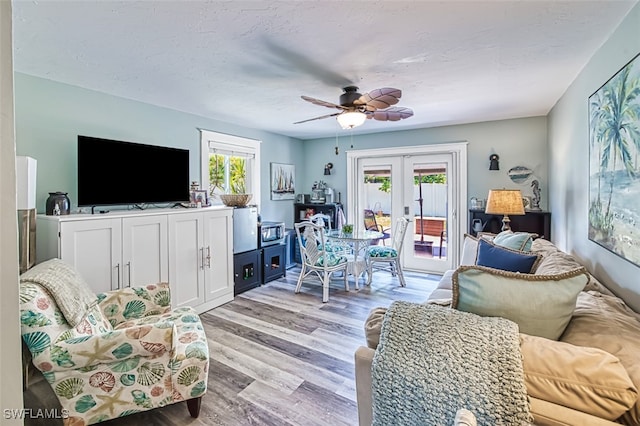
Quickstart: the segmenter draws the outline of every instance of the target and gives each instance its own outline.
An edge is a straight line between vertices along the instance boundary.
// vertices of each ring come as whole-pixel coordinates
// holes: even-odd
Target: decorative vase
[[[46,201],[46,215],[70,215],[70,200],[66,193],[58,191],[56,192],[50,192],[48,197]]]

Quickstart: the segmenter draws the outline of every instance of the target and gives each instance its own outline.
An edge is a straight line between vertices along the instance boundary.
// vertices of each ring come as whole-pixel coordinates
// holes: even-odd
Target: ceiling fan
[[[298,124],[310,121],[332,117],[336,116],[339,123],[343,129],[349,129],[362,125],[366,119],[373,119],[381,121],[396,121],[410,117],[414,114],[410,108],[402,107],[391,107],[399,102],[402,94],[401,90],[393,88],[384,88],[376,89],[363,95],[358,92],[358,87],[354,86],[348,86],[343,88],[344,93],[340,97],[339,104],[324,101],[306,96],[301,96],[302,99],[317,105],[338,109],[338,112],[296,122],[293,124]]]

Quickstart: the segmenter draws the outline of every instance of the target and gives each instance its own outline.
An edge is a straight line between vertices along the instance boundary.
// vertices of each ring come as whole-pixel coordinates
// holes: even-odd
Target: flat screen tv
[[[157,146],[98,138],[78,135],[77,159],[78,205],[82,206],[169,203],[189,201],[189,150]]]

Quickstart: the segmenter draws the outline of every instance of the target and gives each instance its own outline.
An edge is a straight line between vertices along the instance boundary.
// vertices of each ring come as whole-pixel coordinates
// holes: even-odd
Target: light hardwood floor
[[[372,286],[354,290],[352,279],[350,292],[345,292],[341,278],[332,283],[329,302],[323,305],[321,287],[308,277],[299,294],[293,294],[300,268],[287,270],[286,277],[239,295],[233,301],[201,315],[209,343],[210,363],[208,391],[203,398],[199,419],[189,417],[185,402],[101,423],[106,426],[152,425],[156,426],[173,425],[357,425],[353,355],[357,347],[365,344],[363,324],[370,310],[377,306],[389,306],[393,300],[424,302],[438,283],[440,276],[405,272],[407,287],[400,287],[396,278],[385,272],[375,272]],[[30,386],[25,393],[25,407],[34,409],[60,407],[47,382],[42,380]],[[51,420],[25,419],[26,426],[53,425]]]

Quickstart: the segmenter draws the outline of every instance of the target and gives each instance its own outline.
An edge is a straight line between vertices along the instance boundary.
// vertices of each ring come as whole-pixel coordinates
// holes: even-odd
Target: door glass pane
[[[363,203],[364,209],[363,213],[364,221],[363,225],[367,229],[375,230],[385,233],[385,238],[373,242],[374,244],[385,245],[390,236],[391,228],[391,206],[392,202],[391,193],[391,166],[375,166],[373,167],[365,167],[364,172],[364,186]]]
[[[414,243],[412,249],[415,257],[447,260],[447,214],[448,196],[446,163],[431,163],[427,164],[413,164],[413,205],[414,233],[413,237]]]

